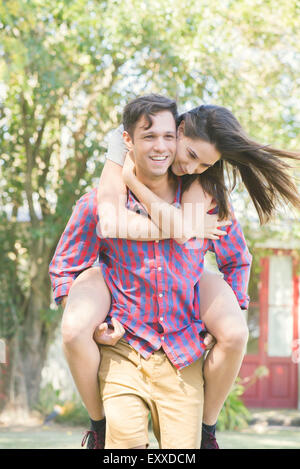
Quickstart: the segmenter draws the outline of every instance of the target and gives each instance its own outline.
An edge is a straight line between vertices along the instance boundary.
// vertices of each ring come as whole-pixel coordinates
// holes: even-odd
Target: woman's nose
[[[186,174],[187,174],[191,175],[195,173],[197,166],[197,164],[191,164],[187,165],[183,168],[185,173]]]

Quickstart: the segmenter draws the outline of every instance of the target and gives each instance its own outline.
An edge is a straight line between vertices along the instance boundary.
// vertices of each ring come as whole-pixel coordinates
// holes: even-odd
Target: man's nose
[[[167,148],[166,143],[163,138],[157,138],[154,143],[154,148],[153,146],[154,151],[161,152],[159,153],[165,152]]]

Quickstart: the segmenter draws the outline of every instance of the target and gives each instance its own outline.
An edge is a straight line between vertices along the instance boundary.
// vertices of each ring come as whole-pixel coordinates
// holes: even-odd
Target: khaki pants
[[[203,406],[203,391],[202,358],[179,371],[173,366],[162,349],[156,352],[147,360],[143,359],[125,340],[121,339],[116,346],[100,346],[101,362],[99,373],[100,389],[103,400],[107,423],[105,449],[126,449],[149,444],[148,435],[148,416],[150,410],[152,419],[154,433],[159,443],[159,448],[170,449],[200,449]]]

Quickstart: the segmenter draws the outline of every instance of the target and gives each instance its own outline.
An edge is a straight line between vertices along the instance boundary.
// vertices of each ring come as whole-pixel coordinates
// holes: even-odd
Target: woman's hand
[[[218,215],[214,214],[208,214],[206,213],[203,218],[203,224],[199,225],[196,229],[192,229],[188,232],[186,226],[182,238],[175,238],[175,240],[178,244],[182,244],[186,243],[190,239],[194,238],[203,239],[208,239],[217,240],[226,235],[227,235],[227,231],[219,229],[230,225],[233,223],[229,220],[224,220],[222,221],[218,220]]]
[[[118,164],[122,165],[124,161],[128,149],[123,139],[123,130],[124,132],[123,124],[116,129],[111,132],[108,141],[107,156],[106,154],[107,159],[115,162]]]
[[[107,323],[103,323],[98,326],[95,330],[93,338],[98,344],[105,345],[110,345],[114,346],[121,339],[125,332],[125,330],[120,322],[114,318],[112,320],[113,328],[109,327]]]
[[[131,149],[126,155],[122,171],[123,182],[124,180],[125,184],[129,186],[130,182],[135,177],[135,166],[133,158],[133,153]]]
[[[227,235],[227,231],[219,229],[222,227],[230,226],[233,222],[229,220],[224,220],[222,221],[218,220],[218,215],[214,214],[205,214],[204,219],[204,227],[200,227],[200,233],[197,233],[196,236],[197,237],[202,234],[201,238],[204,238],[216,240],[220,239],[220,237]]]

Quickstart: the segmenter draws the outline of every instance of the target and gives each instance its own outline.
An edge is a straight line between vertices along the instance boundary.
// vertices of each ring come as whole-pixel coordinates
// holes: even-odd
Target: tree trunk
[[[19,325],[12,339],[8,342],[9,360],[7,371],[7,378],[5,382],[5,394],[7,397],[7,402],[0,416],[0,420],[9,423],[25,423],[28,419],[32,419],[32,411],[37,403],[39,394],[41,379],[41,375],[47,356],[48,350],[52,340],[58,323],[58,319],[47,318],[47,314],[49,310],[50,298],[50,286],[48,272],[48,257],[46,252],[42,264],[33,265],[33,271],[38,268],[38,273],[32,279],[30,293],[25,313],[25,319],[23,323]]]
[[[4,389],[7,401],[1,414],[1,422],[8,423],[18,423],[29,418],[29,414],[28,399],[26,387],[25,378],[23,371],[22,356],[20,352],[20,334],[19,329],[10,341],[8,341],[9,359],[4,384]]]

